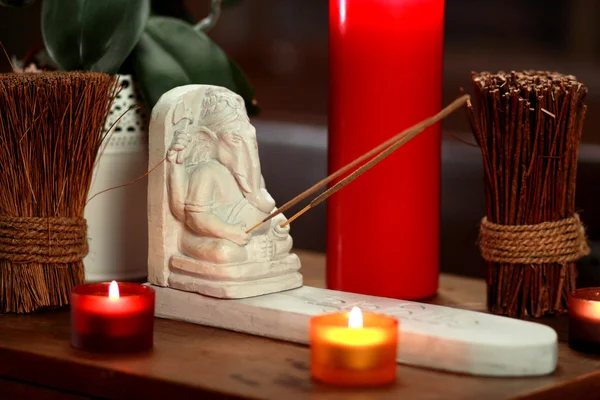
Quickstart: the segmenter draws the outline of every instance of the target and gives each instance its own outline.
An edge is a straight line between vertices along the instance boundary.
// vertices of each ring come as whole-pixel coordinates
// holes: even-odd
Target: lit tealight
[[[385,315],[363,312],[357,307],[353,307],[350,313],[346,312],[320,315],[311,318],[310,329],[311,361],[311,374],[314,379],[331,384],[352,386],[363,385],[379,385],[393,382],[396,377],[396,363],[398,332],[398,320]]]
[[[120,296],[119,289],[117,282],[113,280],[110,284],[109,287],[109,298],[114,300],[115,299],[119,299]]]
[[[574,350],[592,353],[600,353],[600,288],[596,287],[590,287],[577,289],[571,293],[568,300],[569,316],[569,346]]]
[[[113,353],[124,353],[149,350],[153,347],[154,314],[155,306],[155,292],[151,287],[137,283],[112,281],[112,282],[92,283],[75,286],[71,293],[71,342],[74,347],[87,351]]]

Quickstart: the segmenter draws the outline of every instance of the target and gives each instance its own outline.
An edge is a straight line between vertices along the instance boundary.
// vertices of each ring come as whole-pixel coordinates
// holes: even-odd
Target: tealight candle
[[[349,386],[358,386],[379,385],[393,382],[396,378],[396,359],[398,336],[398,320],[385,315],[370,313],[362,313],[358,307],[354,307],[351,312],[327,314],[313,317],[310,322],[311,374],[314,379],[331,384]]]
[[[74,347],[90,351],[105,352],[129,352],[146,350],[153,347],[153,337],[155,294],[154,290],[147,286],[135,283],[119,283],[113,281],[109,283],[95,283],[76,286],[71,293],[71,315],[72,343]]]
[[[572,349],[582,351],[600,353],[600,288],[583,288],[573,291],[569,297],[568,303],[569,309],[569,345]]]

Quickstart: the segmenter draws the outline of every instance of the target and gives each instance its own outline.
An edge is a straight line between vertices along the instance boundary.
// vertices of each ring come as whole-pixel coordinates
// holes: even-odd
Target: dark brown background
[[[285,201],[326,174],[327,70],[327,36],[328,8],[326,0],[242,0],[241,4],[225,11],[211,35],[244,69],[255,87],[263,112],[255,121],[259,134],[263,167],[269,189],[278,202]],[[600,237],[600,209],[597,205],[600,155],[600,63],[599,23],[600,2],[593,0],[446,0],[444,91],[445,102],[453,100],[460,87],[470,88],[470,71],[536,69],[552,70],[575,75],[589,87],[588,111],[581,154],[577,204],[592,240]],[[482,180],[478,150],[456,140],[455,136],[471,141],[464,116],[458,112],[444,122],[442,202],[442,270],[480,276],[485,274],[475,243],[478,221],[484,212]],[[0,39],[9,53],[22,57],[30,47],[40,42],[38,0],[34,6],[23,9],[0,9]],[[325,207],[321,207],[298,220],[292,231],[298,248],[325,250]],[[210,0],[187,0],[191,14],[199,19],[206,14]],[[593,257],[585,261],[581,270],[587,283],[593,282],[599,262]],[[0,56],[0,71],[8,71],[8,62]]]

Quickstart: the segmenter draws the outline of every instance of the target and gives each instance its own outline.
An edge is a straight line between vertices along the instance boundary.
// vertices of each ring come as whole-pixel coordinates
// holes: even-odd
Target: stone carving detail
[[[174,89],[164,94],[153,109],[150,126],[150,156],[149,163],[151,168],[167,158],[159,168],[163,171],[150,174],[148,205],[149,233],[149,281],[154,284],[222,298],[243,298],[295,288],[302,285],[302,278],[299,273],[300,261],[295,254],[290,253],[293,243],[288,227],[279,227],[286,218],[281,214],[247,235],[246,230],[275,210],[275,202],[268,192],[261,173],[255,129],[249,121],[242,98],[225,88],[206,85],[189,85]]]
[[[345,300],[340,297],[327,296],[320,299],[305,299],[306,304],[314,305],[322,307],[322,312],[350,311],[355,306],[367,311],[375,312],[393,316],[404,322],[408,321],[417,322],[429,325],[442,325],[448,328],[461,329],[470,329],[479,324],[478,313],[469,313],[462,310],[447,308],[412,302],[398,301],[392,306],[380,305],[365,301],[360,301]],[[351,294],[350,297],[356,297]]]

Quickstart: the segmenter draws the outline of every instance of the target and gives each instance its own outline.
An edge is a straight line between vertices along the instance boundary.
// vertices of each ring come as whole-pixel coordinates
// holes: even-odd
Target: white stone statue
[[[251,125],[241,97],[225,88],[206,85],[188,85],[176,88],[164,94],[153,109],[150,125],[149,164],[151,168],[166,159],[149,177],[148,204],[149,236],[149,283],[221,298],[242,298],[286,290],[302,286],[302,277],[299,272],[300,264],[298,257],[290,252],[293,243],[288,226],[280,227],[286,220],[282,213],[248,234],[247,230],[275,210],[275,202],[266,189],[261,172],[255,128]]]

